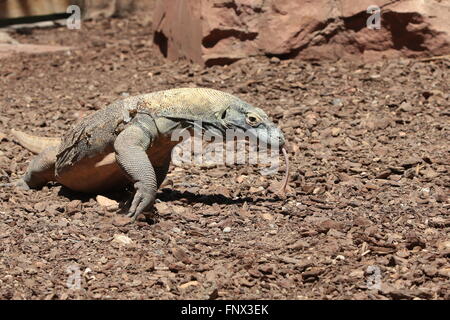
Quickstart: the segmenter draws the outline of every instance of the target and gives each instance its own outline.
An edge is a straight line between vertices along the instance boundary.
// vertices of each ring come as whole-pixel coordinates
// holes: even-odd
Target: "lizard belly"
[[[171,141],[170,136],[164,136],[157,138],[148,150],[147,149],[147,154],[151,163],[155,167],[163,167],[167,165],[167,162],[170,162],[172,150],[173,148],[178,142]]]
[[[96,193],[125,187],[129,182],[129,181],[122,170],[116,162],[116,160],[114,152],[106,152],[90,158],[84,158],[71,166],[67,166],[59,170],[59,175],[55,178],[58,182],[74,191],[90,193]]]
[[[56,180],[63,185],[68,188],[75,191],[89,193],[98,193],[110,190],[123,188],[128,185],[130,181],[125,174],[116,161],[116,156],[111,145],[102,152],[93,157],[84,158],[71,165],[65,165],[57,170]],[[178,142],[173,142],[167,137],[159,137],[147,150],[147,154],[152,165],[156,168],[164,167],[169,163],[172,149]]]

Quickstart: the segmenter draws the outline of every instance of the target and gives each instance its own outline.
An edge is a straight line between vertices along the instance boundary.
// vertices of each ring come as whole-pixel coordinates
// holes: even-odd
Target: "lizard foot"
[[[155,198],[155,192],[142,184],[141,182],[137,182],[134,186],[136,190],[131,206],[127,215],[127,217],[131,218],[134,223],[140,214],[145,210],[151,209],[153,206]]]

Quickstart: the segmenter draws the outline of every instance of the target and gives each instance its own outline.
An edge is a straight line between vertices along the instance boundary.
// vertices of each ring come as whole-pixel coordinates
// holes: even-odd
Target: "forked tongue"
[[[286,168],[285,171],[285,175],[282,182],[280,190],[278,192],[279,194],[284,195],[285,195],[286,191],[286,189],[289,179],[289,158],[287,152],[285,148],[282,148],[282,152],[285,159]]]

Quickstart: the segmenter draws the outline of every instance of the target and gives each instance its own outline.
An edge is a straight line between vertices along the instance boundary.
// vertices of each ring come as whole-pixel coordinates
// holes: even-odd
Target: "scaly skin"
[[[16,131],[12,131],[19,143],[34,152],[41,152],[31,162],[25,175],[16,185],[25,188],[40,188],[50,181],[55,181],[75,191],[94,193],[120,188],[132,183],[136,191],[128,214],[134,221],[143,211],[151,209],[155,200],[157,190],[166,176],[171,159],[171,151],[178,141],[171,141],[171,135],[174,130],[183,128],[192,133],[193,121],[202,121],[202,128],[224,134],[227,128],[256,129],[259,138],[265,140],[270,145],[284,146],[284,137],[280,130],[272,123],[261,109],[254,107],[230,94],[212,89],[196,88],[183,88],[156,92],[128,98],[114,103],[103,109],[98,111],[83,119],[61,138],[38,138]]]

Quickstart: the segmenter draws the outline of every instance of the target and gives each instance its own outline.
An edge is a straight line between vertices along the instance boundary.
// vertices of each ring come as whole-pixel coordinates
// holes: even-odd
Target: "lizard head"
[[[229,129],[233,129],[242,130],[247,135],[258,139],[260,144],[263,144],[269,147],[277,147],[281,148],[284,146],[285,142],[284,136],[281,130],[273,123],[262,109],[252,106],[244,102],[238,104],[234,104],[220,111],[217,115],[219,124],[220,122],[224,130]]]
[[[228,129],[239,129],[245,132],[246,135],[251,136],[257,139],[259,143],[271,148],[278,148],[282,151],[286,164],[286,172],[280,192],[284,194],[288,183],[289,175],[289,161],[286,149],[284,148],[285,142],[284,136],[282,132],[269,118],[265,112],[261,109],[240,101],[239,103],[233,104],[223,109],[216,114],[218,122],[221,123],[222,128],[218,129],[223,133]]]

